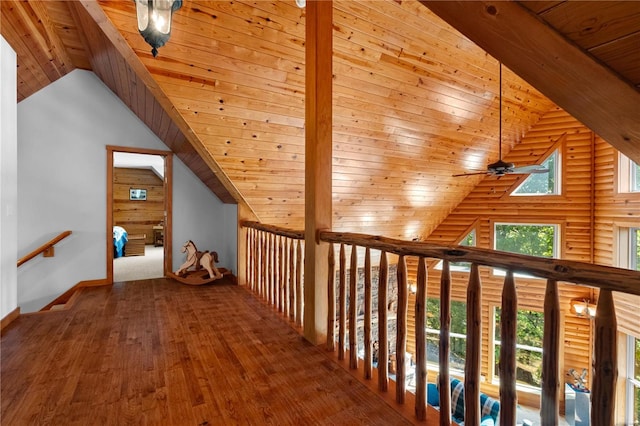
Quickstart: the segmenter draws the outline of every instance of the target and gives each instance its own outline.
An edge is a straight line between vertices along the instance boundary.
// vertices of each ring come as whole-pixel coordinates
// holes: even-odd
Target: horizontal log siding
[[[124,227],[129,235],[146,235],[145,244],[154,244],[153,226],[157,225],[164,220],[164,191],[162,179],[149,169],[127,168],[114,168],[113,197],[113,224]],[[130,201],[129,196],[129,188],[147,189],[147,201]]]
[[[510,196],[508,192],[524,180],[527,176],[505,176],[499,179],[486,177],[427,239],[430,243],[446,244],[457,243],[475,222],[477,246],[489,248],[493,246],[493,222],[559,223],[562,227],[561,248],[563,259],[591,262],[591,172],[592,132],[559,108],[554,108],[542,117],[539,121],[511,151],[505,159],[516,164],[531,164],[542,161],[544,156],[557,142],[561,142],[562,168],[562,196],[528,197]],[[559,363],[564,375],[570,367],[579,370],[591,367],[591,323],[570,313],[570,299],[578,297],[592,297],[593,291],[587,288],[561,283],[559,289],[564,334],[562,338],[563,356]],[[483,390],[497,396],[499,387],[491,383],[492,371],[491,365],[492,357],[490,331],[492,307],[500,305],[504,277],[494,277],[488,268],[481,268],[482,292],[482,374],[487,379],[482,385]],[[546,280],[516,278],[519,309],[543,310]],[[465,301],[468,273],[452,272],[452,300]],[[431,267],[428,278],[428,297],[439,298],[440,284],[440,272]],[[539,404],[539,396],[519,392],[519,403],[535,406]],[[409,277],[415,277],[417,259],[409,258]]]
[[[618,163],[618,152],[600,137],[596,137],[595,144],[596,155],[595,168],[595,187],[596,191],[594,245],[594,253],[595,263],[606,265],[617,265],[616,250],[614,243],[617,239],[618,227],[640,227],[640,193],[618,193],[617,183],[618,179],[617,167]],[[618,330],[640,339],[640,313],[638,309],[640,305],[640,297],[631,295],[625,295],[614,293],[614,299],[618,323]]]

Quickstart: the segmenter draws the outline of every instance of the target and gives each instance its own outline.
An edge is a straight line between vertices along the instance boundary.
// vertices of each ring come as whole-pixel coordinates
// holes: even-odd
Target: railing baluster
[[[296,257],[296,324],[299,328],[303,326],[303,313],[304,305],[303,303],[304,299],[303,290],[302,275],[303,265],[302,248],[302,244],[301,240],[297,240]]]
[[[280,237],[278,252],[279,262],[279,279],[278,286],[280,290],[280,296],[279,311],[286,315],[287,315],[287,311],[288,305],[286,298],[287,297],[286,290],[286,276],[285,272],[286,258],[286,253],[285,249],[286,245],[286,241],[284,237]]]
[[[405,355],[406,349],[407,317],[408,306],[407,273],[406,259],[404,255],[401,255],[398,260],[397,273],[397,291],[398,297],[397,320],[396,349],[396,402],[403,404],[405,401],[406,377]]]
[[[440,393],[440,426],[451,426],[451,401],[449,367],[450,351],[451,306],[451,279],[449,262],[444,259],[442,269],[440,295],[440,321],[441,329],[439,339],[439,372],[438,383],[439,389],[445,389],[446,391]]]
[[[615,391],[617,376],[617,322],[612,294],[611,290],[601,290],[599,295],[595,320],[595,332],[594,365],[591,421],[592,425],[613,426],[615,417]]]
[[[387,310],[388,296],[388,266],[387,253],[382,250],[380,260],[378,286],[378,360],[377,364],[378,376],[378,389],[383,392],[388,392],[388,362],[389,358],[388,347],[388,314]]]
[[[357,354],[358,350],[357,321],[357,309],[358,301],[357,288],[358,284],[357,261],[357,246],[352,245],[351,249],[350,274],[350,278],[349,282],[350,286],[349,299],[349,340],[350,362],[350,368],[354,369],[358,369],[358,358]]]
[[[339,278],[339,315],[338,356],[338,360],[344,360],[345,356],[346,325],[346,258],[344,244],[340,244],[340,248],[339,269],[340,273]]]
[[[289,265],[288,274],[289,308],[289,317],[291,321],[295,320],[296,299],[295,282],[295,253],[294,249],[295,240],[290,239],[289,244],[289,250],[288,261]]]
[[[261,276],[261,284],[262,290],[261,294],[264,299],[268,301],[268,286],[267,267],[267,263],[268,259],[267,250],[268,245],[267,242],[267,233],[262,231],[262,246],[261,267],[262,271]]]
[[[416,381],[415,400],[415,413],[418,420],[426,420],[426,394],[427,368],[426,345],[426,305],[427,283],[427,274],[426,261],[424,257],[420,257],[418,266],[417,277],[417,283],[415,307],[415,335],[416,351],[415,376]]]
[[[557,425],[559,420],[559,405],[560,391],[559,368],[560,346],[560,305],[557,281],[548,279],[546,287],[544,303],[543,363],[542,370],[541,397],[541,424]]]
[[[328,312],[327,335],[328,333],[327,342],[327,349],[332,352],[335,351],[335,347],[336,331],[335,327],[336,315],[335,282],[335,260],[334,245],[330,242],[328,252]]]
[[[365,253],[364,268],[364,375],[365,379],[371,379],[372,375],[372,294],[371,263],[370,250],[367,246]]]
[[[500,378],[500,422],[501,426],[511,426],[516,424],[516,403],[517,399],[516,388],[516,344],[517,298],[513,273],[508,271],[505,278],[502,295],[500,326],[500,337],[501,341],[499,366]]]
[[[478,265],[474,263],[471,267],[471,270],[467,292],[467,336],[464,389],[465,417],[465,424],[476,425],[480,424],[480,391],[479,387],[480,383],[481,363],[481,335],[482,331],[481,326],[481,284]]]

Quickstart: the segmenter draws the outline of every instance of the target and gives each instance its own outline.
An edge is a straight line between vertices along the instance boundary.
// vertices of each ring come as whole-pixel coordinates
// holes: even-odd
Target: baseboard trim
[[[20,307],[16,307],[15,309],[0,320],[0,331],[4,330],[5,328],[17,318],[19,317],[20,313]]]
[[[111,285],[111,283],[106,279],[88,280],[79,282],[61,295],[45,306],[39,311],[49,311],[53,306],[58,305],[67,305],[69,301],[70,302],[75,301],[74,294],[76,294],[79,289],[87,287],[93,287]],[[69,306],[72,304],[69,302]]]

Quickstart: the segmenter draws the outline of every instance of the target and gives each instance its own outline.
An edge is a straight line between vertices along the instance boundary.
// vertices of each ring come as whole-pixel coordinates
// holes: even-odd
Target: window
[[[457,245],[463,246],[472,247],[476,246],[476,232],[473,228]],[[456,271],[469,272],[471,265],[469,262],[449,262],[450,271]],[[443,262],[439,261],[434,269],[441,270]]]
[[[619,156],[618,166],[619,174],[619,192],[640,192],[640,165],[628,158],[624,154],[620,153]]]
[[[541,388],[542,364],[542,352],[544,324],[543,313],[541,312],[525,310],[518,310],[517,315],[516,338],[516,384],[522,386],[537,388]],[[497,306],[494,311],[494,337],[493,342],[495,358],[494,369],[494,377],[499,379],[499,368],[501,341],[501,327],[501,309]]]
[[[559,257],[559,225],[551,224],[522,224],[494,223],[494,249],[508,252],[548,258],[555,258]],[[504,275],[505,272],[495,271],[493,272],[499,275]]]
[[[618,267],[640,271],[640,228],[634,228],[620,227],[618,235]]]
[[[547,173],[534,173],[528,176],[521,185],[512,192],[511,195],[521,196],[542,195],[555,195],[560,194],[560,161],[559,151],[556,150],[541,164],[550,171]]]
[[[451,317],[450,340],[450,368],[452,371],[463,372],[465,367],[466,339],[466,303],[457,301],[451,301]],[[427,345],[427,362],[429,366],[437,368],[439,364],[439,340],[441,326],[440,323],[440,300],[433,298],[427,298],[427,317],[426,321],[427,325],[426,333]]]
[[[640,340],[630,336],[628,337],[627,354],[627,372],[627,395],[626,424],[633,425],[640,425]]]

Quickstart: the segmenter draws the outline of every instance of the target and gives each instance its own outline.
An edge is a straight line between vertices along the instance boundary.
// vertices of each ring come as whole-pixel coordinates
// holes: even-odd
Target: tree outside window
[[[542,312],[526,310],[518,310],[517,315],[516,338],[516,383],[520,385],[530,386],[536,388],[541,388],[542,370],[542,351],[544,324],[544,317]],[[495,377],[499,377],[500,347],[501,347],[500,335],[501,331],[501,308],[495,307],[494,350],[495,357],[494,374]]]
[[[529,175],[517,189],[513,191],[511,195],[555,195],[560,193],[559,176],[559,154],[557,149],[541,164],[550,171],[547,173],[536,173]]]
[[[545,224],[514,224],[496,223],[494,227],[494,244],[496,250],[548,258],[557,257],[557,225]]]
[[[466,325],[466,303],[457,301],[451,301],[450,351],[450,356],[449,360],[451,370],[463,372],[465,367],[466,339],[467,326]],[[439,365],[439,342],[441,326],[440,321],[440,299],[428,298],[426,306],[427,311],[426,320],[427,358],[427,362],[433,366]]]

